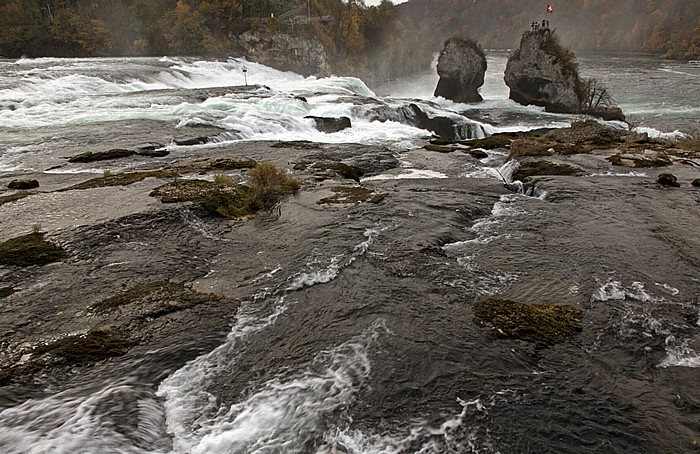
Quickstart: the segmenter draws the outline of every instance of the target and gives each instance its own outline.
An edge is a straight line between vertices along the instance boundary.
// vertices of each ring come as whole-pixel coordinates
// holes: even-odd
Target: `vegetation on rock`
[[[538,304],[531,304],[499,299],[488,299],[473,304],[474,322],[481,326],[490,326],[492,334],[498,337],[517,339],[533,342],[540,344],[549,345],[569,340],[582,330],[581,320],[583,315],[583,311],[570,305],[562,305],[550,303]]]
[[[529,161],[521,164],[512,176],[513,180],[518,180],[523,181],[528,177],[532,176],[549,175],[572,176],[576,176],[585,173],[582,169],[566,164],[558,164],[547,161]]]
[[[61,260],[65,256],[65,252],[62,248],[44,240],[42,233],[32,233],[11,239],[0,244],[0,265],[20,266],[43,265]]]
[[[259,163],[248,171],[248,185],[237,184],[231,180],[226,181],[222,179],[213,182],[202,180],[176,180],[153,190],[150,195],[156,197],[165,203],[189,201],[199,202],[204,209],[212,213],[227,217],[237,217],[260,211],[268,211],[274,208],[284,197],[296,193],[301,186],[298,180],[289,176],[285,170],[279,169],[272,163]]]
[[[359,182],[361,177],[363,173],[360,169],[341,162],[319,162],[312,165],[311,168],[323,171],[332,171],[344,178],[353,180]]]

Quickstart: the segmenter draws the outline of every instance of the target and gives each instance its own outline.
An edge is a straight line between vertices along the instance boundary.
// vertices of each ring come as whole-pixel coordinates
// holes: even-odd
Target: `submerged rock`
[[[482,48],[474,40],[456,37],[452,37],[445,42],[444,47],[440,54],[437,65],[437,72],[440,77],[434,95],[439,96],[458,102],[479,102],[483,100],[477,90],[484,84],[484,75],[487,68],[486,58]]]
[[[582,330],[581,319],[584,311],[569,305],[560,305],[551,303],[537,304],[531,304],[499,299],[488,299],[476,303],[473,307],[475,323],[481,326],[490,326],[493,334],[499,337],[518,339],[548,345],[568,340]]]
[[[7,186],[9,189],[24,190],[34,189],[39,187],[39,181],[32,179],[15,179],[10,182]]]
[[[84,163],[128,157],[136,154],[135,150],[121,149],[113,149],[102,152],[87,152],[72,156],[68,158],[68,162],[75,163]]]
[[[351,127],[351,120],[347,117],[334,118],[328,117],[307,116],[303,118],[312,119],[315,121],[316,128],[321,132],[328,133],[334,133]]]
[[[675,175],[668,173],[661,173],[656,178],[656,182],[661,185],[664,186],[676,187],[680,187],[680,185],[677,181],[677,177]]]

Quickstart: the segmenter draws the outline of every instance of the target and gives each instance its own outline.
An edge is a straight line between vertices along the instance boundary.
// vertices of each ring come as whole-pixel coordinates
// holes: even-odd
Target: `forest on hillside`
[[[648,52],[681,59],[700,58],[700,0],[490,0],[412,0],[396,6],[385,0],[378,6],[368,7],[360,0],[3,0],[0,4],[0,57],[163,55],[237,55],[237,36],[245,32],[287,33],[321,41],[331,57],[335,72],[387,78],[425,68],[446,39],[456,35],[469,36],[488,48],[516,48],[522,32],[534,21],[545,19],[547,2],[553,6],[554,12],[546,16],[564,45],[575,50]]]

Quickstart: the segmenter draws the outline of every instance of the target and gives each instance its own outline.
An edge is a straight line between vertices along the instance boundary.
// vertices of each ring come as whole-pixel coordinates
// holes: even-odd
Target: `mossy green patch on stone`
[[[23,266],[42,265],[61,260],[65,256],[65,251],[52,243],[45,241],[42,233],[33,233],[11,239],[0,244],[0,265]]]
[[[511,142],[510,153],[507,159],[510,160],[518,157],[537,156],[549,156],[553,154],[550,150],[551,144],[548,142],[538,138],[531,138],[527,139],[517,139]]]
[[[125,335],[117,331],[96,328],[98,329],[93,329],[82,335],[70,336],[38,347],[35,352],[40,354],[47,353],[60,357],[72,364],[81,365],[92,363],[113,357],[124,355],[132,347],[136,344]]]
[[[521,164],[512,175],[514,181],[518,180],[523,181],[528,177],[533,176],[551,175],[572,176],[581,175],[585,173],[582,169],[566,164],[558,164],[547,161],[530,161]]]
[[[488,137],[481,139],[477,139],[471,140],[466,142],[466,144],[473,148],[480,148],[488,150],[500,148],[508,148],[514,138],[514,136],[510,134],[495,134]]]
[[[583,315],[583,311],[570,305],[560,305],[551,303],[537,304],[530,304],[498,299],[486,299],[473,305],[474,321],[477,325],[490,327],[492,334],[498,337],[517,339],[548,345],[569,340],[582,330],[581,320]]]
[[[176,173],[158,170],[148,171],[127,172],[116,174],[108,174],[102,177],[92,179],[72,186],[60,191],[75,190],[83,190],[103,187],[126,186],[143,180],[147,178],[169,179],[177,177]]]
[[[335,195],[318,200],[317,204],[350,204],[367,202],[376,204],[382,201],[387,195],[382,193],[377,193],[369,189],[362,187],[353,187],[339,186],[331,189]]]

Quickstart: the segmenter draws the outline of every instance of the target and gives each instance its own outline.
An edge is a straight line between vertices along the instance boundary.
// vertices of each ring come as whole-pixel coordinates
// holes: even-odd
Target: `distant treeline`
[[[531,23],[545,18],[547,1],[538,0],[415,0],[396,6],[387,1],[376,7],[368,7],[360,0],[1,0],[0,5],[0,56],[10,57],[31,56],[193,55],[236,54],[238,37],[247,30],[272,34],[283,32],[321,40],[328,51],[336,72],[387,78],[425,68],[448,36],[467,35],[481,42],[485,48],[515,48],[521,34]],[[618,51],[640,51],[666,55],[673,58],[700,58],[700,0],[549,0],[555,11],[548,16],[551,28],[555,28],[563,44],[576,50]]]

